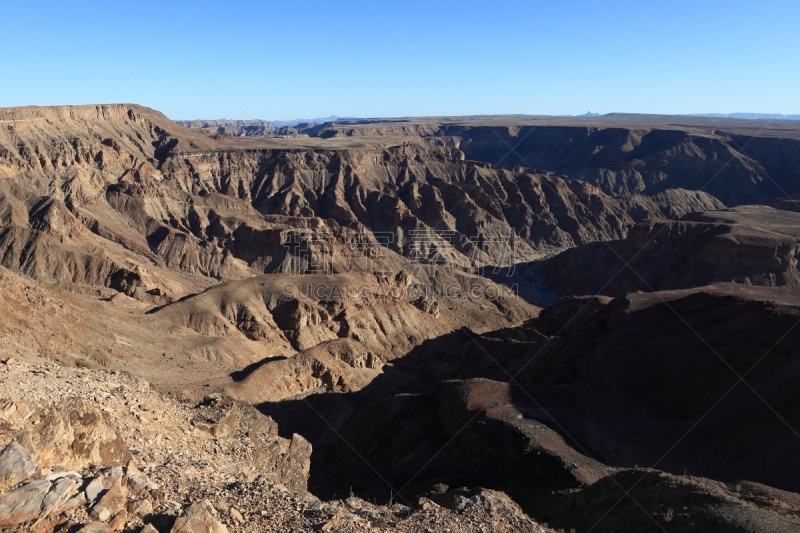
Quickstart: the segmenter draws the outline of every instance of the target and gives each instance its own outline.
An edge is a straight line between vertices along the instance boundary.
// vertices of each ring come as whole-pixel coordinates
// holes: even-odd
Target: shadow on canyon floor
[[[620,471],[652,466],[675,475],[701,476],[728,482],[751,480],[794,492],[799,462],[784,459],[800,456],[800,439],[791,427],[797,417],[792,402],[796,371],[785,364],[792,356],[795,334],[785,334],[797,320],[795,308],[696,291],[673,300],[629,307],[620,299],[589,307],[585,314],[558,337],[545,336],[547,315],[524,325],[479,335],[464,329],[426,342],[384,368],[384,372],[360,392],[311,395],[305,398],[258,405],[260,410],[276,420],[284,437],[300,433],[314,445],[309,490],[323,498],[346,497],[350,492],[382,502],[400,498],[409,501],[441,484],[451,487],[484,487],[507,492],[537,519],[552,518],[549,509],[562,508],[572,493]],[[721,358],[741,373],[766,352],[770,356],[747,378],[754,386],[740,382],[735,373],[726,370]],[[699,335],[685,335],[686,324],[669,311],[674,308],[699,331]],[[764,334],[757,339],[747,335],[754,327]],[[769,352],[774,336],[781,345]],[[713,344],[716,354],[709,350],[705,340]],[[559,304],[575,307],[575,300]],[[518,382],[509,386],[513,374]]]

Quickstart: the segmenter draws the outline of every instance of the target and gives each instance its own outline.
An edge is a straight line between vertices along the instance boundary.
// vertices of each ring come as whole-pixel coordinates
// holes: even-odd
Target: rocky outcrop
[[[51,517],[56,518],[61,514],[84,510],[94,519],[106,523],[113,517],[123,517],[119,526],[125,526],[124,509],[128,497],[145,495],[146,490],[155,491],[155,487],[148,482],[140,489],[135,490],[128,482],[137,470],[132,465],[126,469],[119,467],[107,471],[95,478],[83,478],[75,471],[55,472],[30,481],[4,494],[0,494],[0,527],[6,528],[28,524],[36,531],[52,531],[52,523],[49,530],[46,523]]]
[[[225,527],[205,503],[185,511],[173,505],[189,475],[198,476],[192,461],[214,459],[214,473],[226,471],[217,455],[228,457],[236,472],[249,471],[264,484],[300,498],[307,497],[306,483],[310,473],[311,445],[300,435],[282,439],[275,423],[251,406],[216,395],[193,407],[180,403],[172,405],[158,393],[138,394],[135,409],[153,413],[164,429],[173,428],[174,433],[164,435],[164,442],[177,441],[182,454],[190,442],[199,444],[206,452],[188,448],[192,453],[183,457],[166,456],[157,466],[147,462],[153,458],[124,443],[119,432],[111,429],[111,418],[134,445],[161,448],[160,443],[142,443],[138,438],[148,429],[130,410],[133,405],[118,395],[133,388],[140,392],[141,382],[131,376],[106,379],[101,373],[89,386],[94,385],[90,399],[56,401],[50,406],[23,402],[17,399],[0,402],[0,438],[9,443],[0,453],[0,528],[48,533],[83,523],[88,528],[138,531],[148,522],[156,524],[158,531],[171,531],[158,516],[166,513],[187,532],[202,524],[208,527]],[[35,369],[57,396],[64,395],[76,378],[64,379],[62,375],[48,375]],[[21,397],[20,390],[31,385],[21,380],[5,380],[4,391]],[[100,384],[109,385],[114,392],[108,397],[97,396]],[[29,396],[33,399],[44,394],[40,383],[30,389]],[[176,469],[176,481],[162,475],[167,465]],[[142,460],[142,470],[130,458],[134,456]],[[217,483],[213,476],[208,483]]]
[[[75,471],[53,473],[28,482],[0,496],[0,528],[26,528],[30,531],[51,532],[58,526],[74,523],[81,516],[87,516],[91,521],[79,530],[95,532],[128,530],[141,524],[143,518],[149,518],[153,510],[153,501],[163,500],[164,493],[131,463],[126,467],[118,467],[104,471],[93,477],[89,476],[83,477]],[[176,521],[177,531],[226,531],[225,526],[215,519],[216,513],[211,504],[204,500],[189,507],[184,517]],[[212,529],[192,529],[201,526]]]
[[[216,439],[233,439],[247,442],[251,451],[247,463],[265,479],[273,483],[282,485],[294,493],[306,493],[310,467],[311,445],[300,435],[294,434],[288,439],[279,437],[276,424],[256,411],[251,405],[220,397],[210,399],[198,408],[198,412],[192,422],[193,427],[200,431],[206,432]]]
[[[88,466],[105,467],[125,464],[131,459],[130,452],[111,426],[101,411],[82,400],[76,399],[46,410],[41,410],[30,417],[15,435],[15,439],[32,452],[34,457],[40,465],[51,466],[68,465],[72,468],[82,469]]]

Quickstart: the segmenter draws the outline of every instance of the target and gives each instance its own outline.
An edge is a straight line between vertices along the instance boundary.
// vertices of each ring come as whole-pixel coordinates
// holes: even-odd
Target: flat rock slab
[[[37,470],[38,465],[27,452],[19,443],[12,441],[0,452],[0,492],[3,492],[27,479]]]
[[[0,528],[7,527],[11,527],[40,518],[43,500],[50,490],[52,484],[48,481],[41,480],[29,483],[13,491],[0,496]]]
[[[63,477],[54,482],[51,489],[43,499],[40,511],[40,519],[44,519],[55,510],[58,509],[77,493],[82,481],[76,478],[70,477]]]

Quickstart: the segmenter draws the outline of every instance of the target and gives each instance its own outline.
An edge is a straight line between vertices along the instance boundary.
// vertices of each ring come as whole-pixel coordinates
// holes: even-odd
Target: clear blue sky
[[[171,118],[311,118],[331,115],[368,117],[523,113],[528,114],[575,114],[619,111],[656,113],[745,112],[800,113],[800,2],[795,0],[751,1],[729,0],[533,0],[515,1],[493,0],[363,0],[187,1],[121,0],[57,2],[3,0],[0,36],[0,106],[135,102],[161,110]]]

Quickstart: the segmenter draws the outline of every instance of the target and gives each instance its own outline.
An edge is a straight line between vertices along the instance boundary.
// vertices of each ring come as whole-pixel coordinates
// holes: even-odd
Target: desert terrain
[[[0,531],[59,532],[448,532],[800,531],[800,353],[800,123],[793,121],[621,114],[586,117],[499,116],[353,120],[276,127],[261,121],[196,120],[176,122],[142,105],[110,105],[0,108]]]

